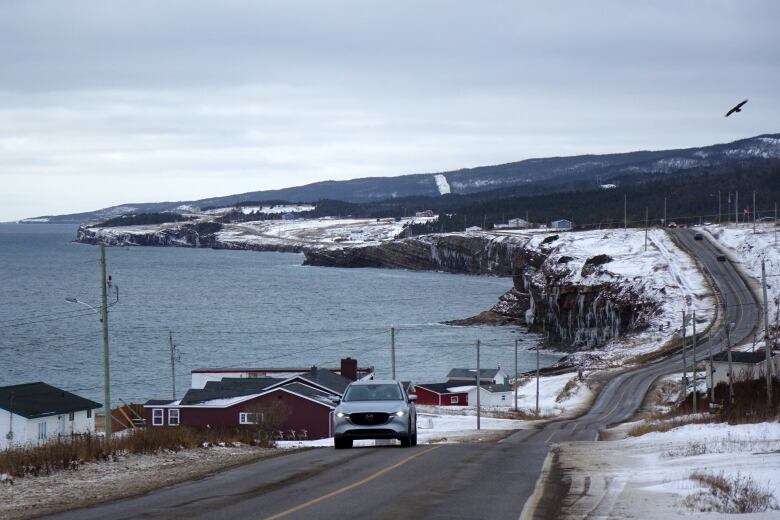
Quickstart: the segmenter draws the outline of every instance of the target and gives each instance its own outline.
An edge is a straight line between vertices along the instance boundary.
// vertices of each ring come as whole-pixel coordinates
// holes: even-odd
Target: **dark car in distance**
[[[694,239],[697,240],[703,240],[704,237],[702,233],[698,232],[697,231],[694,235]]]

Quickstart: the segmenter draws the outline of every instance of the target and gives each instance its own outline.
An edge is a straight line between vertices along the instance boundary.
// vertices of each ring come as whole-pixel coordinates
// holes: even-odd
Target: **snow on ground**
[[[317,208],[315,205],[307,204],[293,204],[291,205],[260,205],[232,206],[207,210],[201,213],[209,215],[221,215],[237,209],[245,214],[256,212],[264,214],[273,214],[298,213],[312,211]]]
[[[451,190],[450,186],[445,176],[441,174],[434,175],[434,177],[438,190],[441,195],[450,194]]]
[[[556,446],[563,473],[572,479],[572,485],[564,504],[563,518],[601,517],[606,518],[665,518],[691,514],[712,507],[712,490],[689,478],[693,472],[723,476],[730,480],[752,478],[755,486],[773,494],[775,499],[780,499],[780,423],[760,423],[740,425],[716,424],[699,424],[682,426],[665,433],[654,432],[638,437],[616,441],[565,443]],[[775,511],[752,517],[777,518],[779,513]]]
[[[539,413],[541,417],[575,416],[587,409],[594,397],[594,394],[584,381],[579,382],[577,374],[572,373],[540,377],[539,384]],[[536,406],[536,377],[531,377],[530,379],[524,380],[517,390],[517,404],[519,409],[528,413],[534,413]]]
[[[497,418],[483,416],[480,420],[481,431],[476,429],[476,418],[474,410],[466,407],[451,407],[458,409],[453,411],[461,414],[438,413],[434,412],[430,413],[422,411],[437,408],[420,405],[418,409],[418,444],[427,444],[452,443],[487,440],[493,440],[503,435],[507,431],[531,428],[533,423],[529,421]],[[333,447],[333,438],[305,441],[277,441],[276,446],[284,449],[308,447]],[[398,441],[380,440],[356,440],[353,445],[357,447],[394,444]]]
[[[218,239],[223,242],[256,242],[265,244],[280,243],[296,243],[311,246],[347,246],[375,244],[399,237],[407,226],[417,223],[430,222],[438,217],[415,217],[396,220],[391,218],[379,219],[342,219],[326,217],[317,219],[273,220],[258,221],[223,225],[223,230],[217,233]]]
[[[731,261],[742,265],[743,269],[756,280],[759,285],[761,281],[761,259],[765,260],[768,298],[770,302],[770,321],[777,321],[780,314],[780,237],[776,236],[778,229],[771,223],[761,223],[756,225],[756,233],[753,233],[753,224],[727,225],[711,225],[704,228],[718,243],[724,246]]]
[[[634,287],[639,294],[652,299],[660,304],[660,311],[652,317],[648,328],[629,337],[613,339],[601,348],[587,354],[596,354],[608,364],[620,365],[626,357],[640,355],[658,350],[674,335],[680,333],[682,311],[690,312],[695,310],[697,318],[697,333],[703,331],[713,319],[716,302],[706,281],[693,260],[676,246],[663,229],[650,229],[647,234],[647,248],[645,252],[645,231],[641,229],[617,229],[559,233],[558,239],[547,245],[552,248],[548,262],[556,263],[562,257],[569,257],[566,267],[570,272],[564,280],[575,284],[594,285],[624,281]],[[593,270],[583,270],[586,260],[600,254],[608,255],[613,259]],[[542,241],[553,234],[548,232],[532,234],[527,247],[543,249]],[[686,330],[689,336],[693,330],[690,322]]]

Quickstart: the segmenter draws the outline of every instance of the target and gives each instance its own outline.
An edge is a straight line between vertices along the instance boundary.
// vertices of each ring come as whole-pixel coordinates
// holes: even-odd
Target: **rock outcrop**
[[[510,324],[527,326],[532,331],[549,333],[551,345],[560,350],[575,351],[595,348],[614,338],[646,327],[661,303],[643,294],[642,286],[608,271],[611,256],[599,253],[581,262],[574,262],[572,257],[556,253],[554,245],[557,235],[550,235],[535,247],[529,247],[527,237],[483,234],[445,234],[420,236],[366,247],[304,251],[304,264],[343,267],[385,267],[473,274],[488,274],[513,277],[513,287],[490,309],[470,318],[448,322],[455,325],[489,324],[502,325]]]

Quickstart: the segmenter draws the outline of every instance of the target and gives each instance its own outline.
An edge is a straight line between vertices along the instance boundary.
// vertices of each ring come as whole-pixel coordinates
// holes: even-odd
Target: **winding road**
[[[205,518],[328,519],[360,518],[383,519],[410,518],[443,519],[518,519],[528,499],[533,493],[551,444],[565,441],[594,440],[603,427],[629,419],[640,406],[649,387],[658,376],[680,371],[680,353],[615,376],[604,387],[587,413],[576,419],[550,422],[540,429],[519,431],[497,442],[424,446],[404,450],[395,446],[358,448],[350,450],[312,449],[260,461],[137,497],[55,515],[56,519]],[[721,296],[723,306],[719,323],[734,323],[731,339],[738,342],[751,335],[761,313],[753,295],[730,262],[717,262],[718,251],[707,241],[695,241],[689,230],[674,230],[674,234],[709,273]],[[554,518],[563,490],[548,485],[531,516],[537,518]],[[701,353],[712,347],[715,353],[726,348],[723,330],[713,330],[708,340],[700,344]]]

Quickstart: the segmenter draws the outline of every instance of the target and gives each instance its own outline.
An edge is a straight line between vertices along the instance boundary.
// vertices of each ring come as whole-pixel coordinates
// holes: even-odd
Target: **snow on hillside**
[[[245,206],[241,205],[211,209],[202,213],[212,215],[221,215],[237,209],[244,214],[248,214],[256,212],[263,214],[284,214],[289,213],[293,214],[312,211],[316,209],[316,205],[306,204],[298,204],[296,205],[249,205]]]
[[[696,311],[698,332],[702,332],[714,317],[715,302],[708,284],[692,259],[678,248],[663,229],[648,230],[646,252],[644,230],[638,229],[620,230],[605,230],[559,233],[557,239],[547,244],[542,244],[552,233],[536,233],[530,239],[527,246],[536,249],[551,248],[548,263],[554,265],[561,264],[562,281],[592,286],[607,282],[618,282],[659,303],[660,311],[650,318],[650,327],[629,337],[613,339],[597,352],[603,361],[620,364],[621,358],[658,350],[674,335],[680,333],[682,312]],[[584,268],[587,260],[602,254],[608,255],[611,260],[595,268]],[[574,354],[580,357],[592,357],[593,352]],[[691,334],[693,327],[689,324],[686,334]],[[540,271],[535,276],[544,276]]]
[[[724,246],[732,261],[738,263],[760,284],[761,278],[761,260],[765,261],[767,280],[767,291],[770,304],[770,320],[776,320],[780,309],[780,236],[776,237],[777,230],[772,223],[762,223],[756,225],[756,233],[753,233],[753,224],[727,225],[711,225],[705,227],[706,231],[719,243]]]
[[[451,193],[451,189],[449,184],[445,176],[441,174],[434,175],[434,177],[436,184],[440,194],[443,195]]]
[[[398,220],[392,219],[341,219],[324,217],[317,219],[274,220],[248,222],[224,225],[223,230],[217,233],[218,240],[222,242],[256,242],[265,244],[286,243],[298,243],[309,246],[348,246],[374,244],[400,237],[407,225],[434,220],[438,217],[415,217]]]

